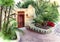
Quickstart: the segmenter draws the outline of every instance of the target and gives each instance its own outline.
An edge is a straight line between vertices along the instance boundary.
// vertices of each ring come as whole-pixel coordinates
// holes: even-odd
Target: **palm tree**
[[[1,0],[0,1],[0,9],[1,7],[0,14],[0,29],[1,31],[1,26],[2,20],[2,16],[3,4]]]
[[[14,0],[0,0],[0,6],[1,6],[1,13],[0,13],[0,30],[2,25],[2,15],[4,15],[4,27],[3,28],[7,29],[8,26],[8,23],[9,23],[10,11],[11,11],[11,8],[14,5]],[[2,10],[5,14],[2,14]],[[8,11],[8,14],[7,14],[7,11]],[[7,24],[5,23],[7,21]],[[4,10],[4,11],[3,10]],[[7,16],[8,15],[8,16]]]
[[[7,21],[6,27],[8,27],[9,19],[11,10],[14,5],[14,0],[9,0],[5,1],[6,13],[8,8],[8,12]],[[5,13],[5,19],[6,17],[7,13],[6,15]],[[5,22],[5,21],[4,20],[4,22]]]
[[[22,32],[22,30],[19,30],[16,26],[17,23],[16,22],[12,24],[10,24],[11,23],[11,21],[13,21],[13,20],[16,21],[16,20],[13,19],[13,20],[11,20],[12,19],[12,17],[10,18],[11,15],[11,11],[14,5],[14,0],[0,0],[0,5],[1,5],[1,14],[0,15],[1,16],[0,23],[2,23],[2,24],[0,24],[0,27],[2,25],[2,28],[1,28],[1,33],[2,33],[3,38],[9,39],[10,41],[11,39],[15,39],[16,38],[16,33],[15,32],[17,29],[18,31]],[[2,19],[3,17],[1,15],[4,15],[4,19],[3,19],[4,21],[2,22]],[[13,29],[14,31],[12,31]],[[2,10],[2,9],[4,9]],[[2,12],[3,11],[3,13]],[[3,14],[3,13],[5,13]],[[2,7],[3,6],[3,7]],[[3,24],[3,25],[2,25]],[[10,36],[9,35],[10,35]]]
[[[9,20],[11,9],[11,8],[14,4],[14,0],[5,0],[3,1],[4,5],[3,3],[5,10],[4,21],[3,29],[7,30],[5,29],[7,29],[9,24]],[[8,10],[8,14],[7,12]],[[7,24],[6,22],[7,20]]]

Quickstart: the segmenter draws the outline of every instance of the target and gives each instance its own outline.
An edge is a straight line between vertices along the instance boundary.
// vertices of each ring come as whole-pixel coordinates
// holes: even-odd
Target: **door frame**
[[[25,12],[23,11],[18,11],[17,19],[18,23],[18,28],[21,28],[23,26],[20,26],[19,22],[20,20],[19,19],[20,17],[19,16],[23,15],[24,16],[24,20],[23,25],[24,23],[23,28],[25,25]]]

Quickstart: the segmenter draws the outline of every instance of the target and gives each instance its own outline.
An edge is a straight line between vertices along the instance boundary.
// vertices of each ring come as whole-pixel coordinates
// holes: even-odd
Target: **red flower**
[[[54,27],[56,25],[52,22],[48,21],[47,23],[47,27],[48,26]]]

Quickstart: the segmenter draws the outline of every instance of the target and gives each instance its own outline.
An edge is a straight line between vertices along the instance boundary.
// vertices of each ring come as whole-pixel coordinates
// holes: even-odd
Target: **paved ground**
[[[60,42],[60,25],[58,25],[55,27],[55,31],[49,34],[41,34],[30,31],[29,31],[25,29],[24,28],[25,36],[24,34],[21,38],[21,41],[19,42]]]

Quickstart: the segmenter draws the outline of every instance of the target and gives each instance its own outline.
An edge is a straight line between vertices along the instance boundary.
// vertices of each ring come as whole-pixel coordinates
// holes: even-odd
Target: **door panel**
[[[19,15],[18,18],[18,28],[24,27],[24,15]]]

